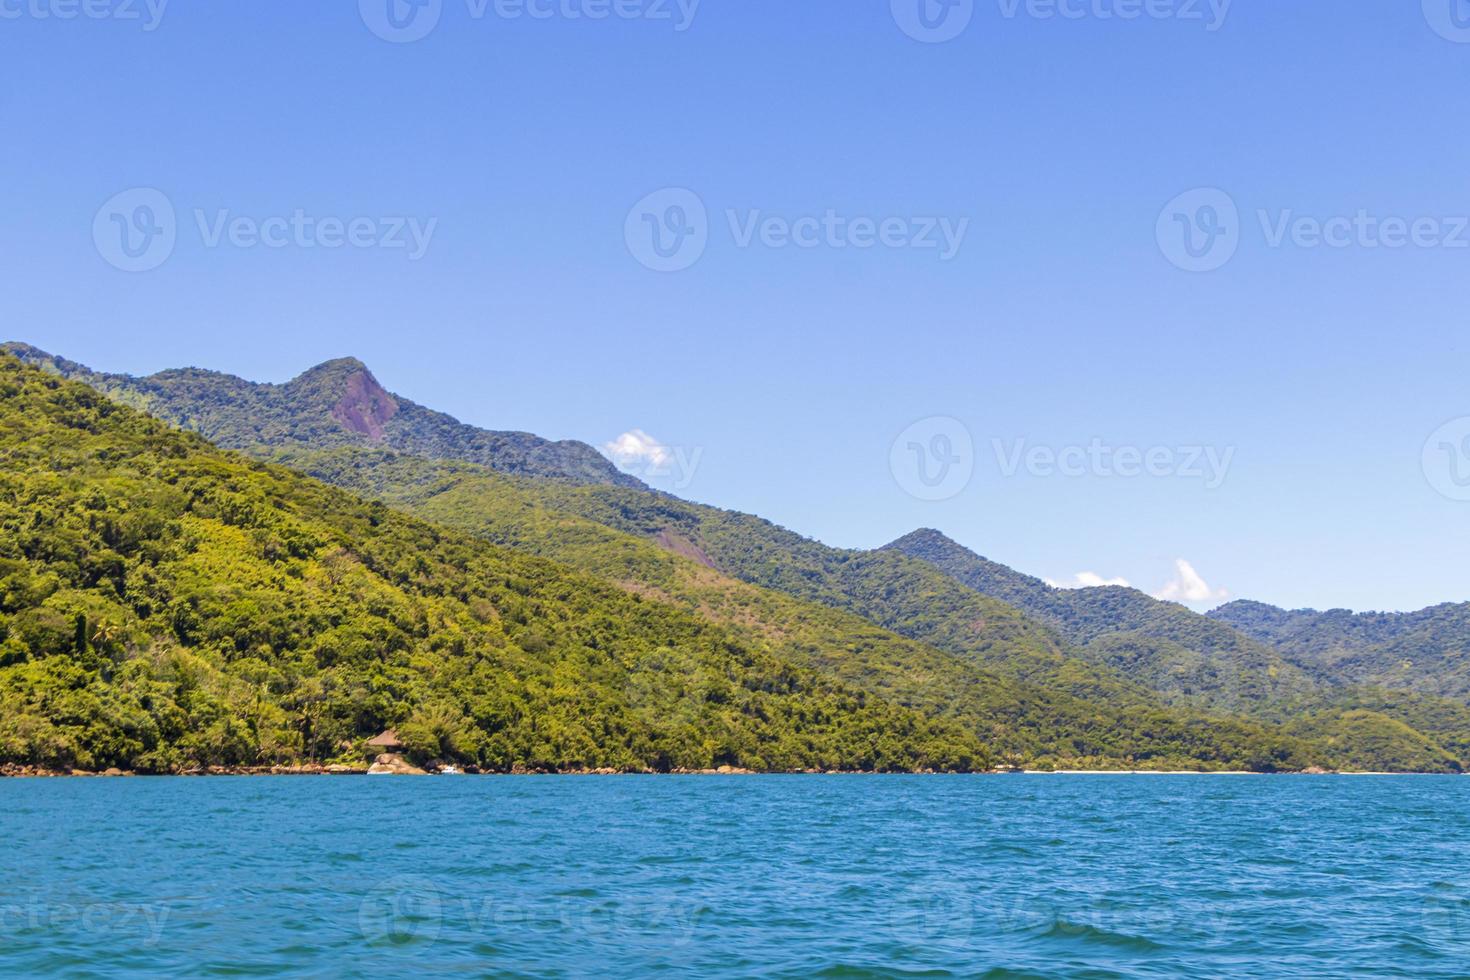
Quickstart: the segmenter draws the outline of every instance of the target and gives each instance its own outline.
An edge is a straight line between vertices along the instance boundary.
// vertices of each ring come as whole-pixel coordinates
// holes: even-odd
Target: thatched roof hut
[[[388,729],[366,743],[369,748],[382,752],[389,753],[402,751],[405,747],[399,738],[395,729]]]

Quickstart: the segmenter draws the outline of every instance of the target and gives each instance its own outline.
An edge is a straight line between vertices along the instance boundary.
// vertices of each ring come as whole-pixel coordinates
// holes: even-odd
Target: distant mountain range
[[[1414,612],[1398,613],[1299,610],[1289,611],[1257,602],[1235,600],[1209,613],[1210,617],[1284,653],[1322,677],[1333,677],[1349,682],[1412,690],[1462,700],[1470,699],[1470,603],[1442,604]]]
[[[1209,617],[1127,588],[1061,590],[972,553],[935,530],[916,531],[875,552],[835,550],[749,515],[707,507],[655,492],[617,471],[589,446],[475,429],[382,390],[365,366],[352,359],[329,362],[282,386],[257,385],[211,371],[169,371],[143,380],[103,374],[23,345],[9,345],[16,356],[55,374],[81,381],[218,443],[385,503],[429,522],[559,562],[622,590],[703,620],[765,656],[971,733],[996,756],[1032,765],[1281,769],[1317,765],[1370,769],[1452,770],[1470,766],[1470,714],[1462,688],[1442,678],[1460,676],[1466,607],[1446,607],[1419,628],[1349,630],[1364,642],[1357,660],[1345,656],[1346,644],[1312,623],[1260,614],[1269,608],[1235,602]],[[1418,650],[1417,669],[1388,669],[1407,644]]]
[[[982,593],[1005,601],[1055,629],[1087,659],[1106,665],[1162,693],[1173,702],[1238,712],[1291,702],[1313,692],[1318,682],[1269,646],[1179,604],[1157,600],[1133,588],[1113,586],[1078,589],[1057,588],[973,553],[940,533],[927,528],[910,534],[885,547],[930,563],[958,581]]]

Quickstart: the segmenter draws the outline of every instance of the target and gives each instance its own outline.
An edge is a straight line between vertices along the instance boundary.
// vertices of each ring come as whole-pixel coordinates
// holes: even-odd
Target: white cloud
[[[1192,603],[1202,603],[1223,600],[1230,594],[1226,589],[1213,589],[1203,579],[1189,562],[1183,559],[1176,559],[1177,577],[1168,583],[1155,593],[1154,597],[1161,600]]]
[[[635,428],[619,436],[601,447],[603,452],[621,469],[638,471],[659,470],[667,466],[672,459],[671,451],[652,436],[640,429]]]
[[[1054,588],[1071,589],[1090,588],[1110,586],[1130,587],[1130,582],[1122,577],[1106,578],[1096,573],[1089,571],[1076,573],[1074,582],[1063,582],[1047,579],[1046,583]]]

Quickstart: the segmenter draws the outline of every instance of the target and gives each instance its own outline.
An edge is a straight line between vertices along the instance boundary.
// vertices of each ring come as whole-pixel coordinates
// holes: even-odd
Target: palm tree
[[[117,638],[121,629],[115,624],[107,620],[102,620],[97,623],[91,639],[92,644],[97,647],[111,645]]]

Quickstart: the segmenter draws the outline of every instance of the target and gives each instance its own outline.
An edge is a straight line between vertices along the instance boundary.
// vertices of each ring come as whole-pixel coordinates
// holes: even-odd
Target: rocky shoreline
[[[475,766],[449,767],[434,762],[421,769],[400,756],[381,755],[371,764],[315,764],[260,766],[213,766],[170,772],[142,773],[111,768],[104,771],[57,770],[0,763],[0,778],[105,778],[147,776],[199,777],[204,776],[352,776],[375,775],[430,775],[451,773],[469,775],[551,775],[574,776],[654,775],[942,775],[931,770],[910,773],[899,773],[856,770],[809,770],[769,772],[726,766],[710,769],[677,769],[665,773],[605,768],[581,770],[552,770],[515,767],[508,771],[482,770]],[[980,770],[959,775],[1408,775],[1456,775],[1452,773],[1344,772],[1314,767],[1297,772],[1262,773],[1244,770],[1217,771],[1120,769],[1116,770],[1020,770],[1014,769]]]

